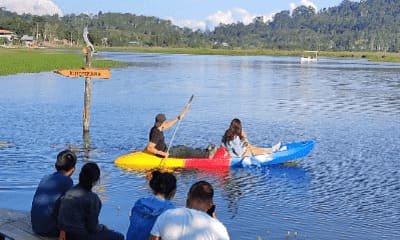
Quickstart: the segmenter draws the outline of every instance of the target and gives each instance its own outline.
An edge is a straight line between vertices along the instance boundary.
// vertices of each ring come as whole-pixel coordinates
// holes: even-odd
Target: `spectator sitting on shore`
[[[135,202],[135,204],[131,210],[130,223],[127,233],[126,240],[147,240],[154,223],[159,215],[168,209],[175,208],[175,206],[170,200],[174,197],[176,190],[176,179],[174,175],[167,172],[163,173],[157,170],[152,172],[152,177],[149,183],[154,195],[153,196],[141,198]]]
[[[73,186],[73,182],[70,176],[74,173],[77,159],[76,155],[71,150],[64,150],[58,154],[57,159],[55,164],[56,172],[52,174],[44,176],[41,180],[34,195],[31,208],[31,218],[32,230],[39,235],[49,237],[54,237],[58,236],[59,232],[57,228],[57,209],[58,207],[56,203],[63,194]]]
[[[204,181],[200,181],[192,185],[187,196],[186,207],[177,208],[168,210],[161,214],[157,219],[151,231],[149,240],[158,240],[162,239],[175,240],[210,240],[214,239],[225,240],[230,238],[224,225],[220,221],[216,219],[215,212],[215,206],[213,203],[213,197],[214,191],[210,183]]]
[[[97,194],[92,191],[92,187],[96,184],[100,177],[100,170],[97,164],[93,162],[88,162],[83,166],[79,175],[79,183],[66,192],[61,201],[58,218],[58,222],[59,228],[65,232],[66,239],[71,240],[123,240],[124,238],[123,234],[109,229],[104,225],[99,223],[98,219],[102,205],[101,201]]]

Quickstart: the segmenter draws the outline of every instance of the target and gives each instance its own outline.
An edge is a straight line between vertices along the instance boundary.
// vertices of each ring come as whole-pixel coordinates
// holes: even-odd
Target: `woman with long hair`
[[[102,204],[100,199],[96,193],[92,192],[92,187],[97,183],[100,178],[100,170],[97,164],[93,162],[88,162],[83,166],[79,175],[79,183],[66,192],[65,196],[62,197],[59,211],[58,220],[59,227],[65,234],[67,240],[84,240],[82,239],[90,240],[122,240],[125,238],[122,234],[109,229],[104,225],[99,223],[98,219]]]
[[[222,139],[222,144],[232,156],[238,157],[242,157],[254,155],[260,155],[270,153],[275,151],[279,149],[281,143],[279,143],[271,148],[263,148],[252,145],[249,144],[246,133],[242,129],[242,125],[239,119],[236,118],[231,121],[229,128],[226,131]]]

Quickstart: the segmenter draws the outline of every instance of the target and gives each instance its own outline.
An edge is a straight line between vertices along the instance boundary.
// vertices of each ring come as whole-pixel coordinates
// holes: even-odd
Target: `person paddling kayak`
[[[166,130],[170,128],[180,120],[184,118],[185,114],[187,111],[187,106],[186,106],[181,114],[174,118],[168,121],[166,121],[166,115],[162,113],[157,114],[155,118],[155,122],[153,127],[151,128],[149,136],[149,141],[144,151],[161,157],[168,158],[169,154],[166,143],[165,144],[165,139],[163,131]]]
[[[169,149],[165,142],[164,134],[163,132],[173,126],[184,118],[190,106],[191,99],[186,105],[181,113],[177,117],[167,121],[166,115],[163,113],[156,114],[154,126],[151,129],[149,135],[149,141],[144,150],[144,152],[150,153],[160,157],[166,158],[170,157],[185,158],[191,158],[196,157],[201,158],[205,158],[209,157],[210,149],[203,149],[193,148],[185,146],[180,145]]]

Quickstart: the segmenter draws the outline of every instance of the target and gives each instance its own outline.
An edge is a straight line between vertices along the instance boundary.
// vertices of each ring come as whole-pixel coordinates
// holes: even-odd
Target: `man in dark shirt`
[[[167,158],[169,155],[168,150],[169,150],[165,142],[164,134],[163,131],[170,128],[176,123],[180,120],[183,119],[189,107],[189,102],[185,107],[182,113],[175,118],[168,121],[166,121],[166,117],[165,114],[161,113],[157,114],[155,118],[155,123],[153,127],[151,128],[149,136],[149,142],[144,151],[161,157]]]
[[[172,127],[176,123],[183,119],[190,105],[190,101],[186,105],[181,114],[175,118],[168,121],[167,122],[165,114],[161,113],[157,114],[155,118],[155,125],[151,128],[149,136],[149,142],[145,148],[144,151],[155,155],[159,157],[168,158],[169,156],[177,158],[207,158],[211,157],[215,152],[217,148],[213,145],[209,145],[207,149],[194,148],[186,146],[181,145],[172,147],[170,150],[168,147],[171,147],[166,145],[163,131]]]

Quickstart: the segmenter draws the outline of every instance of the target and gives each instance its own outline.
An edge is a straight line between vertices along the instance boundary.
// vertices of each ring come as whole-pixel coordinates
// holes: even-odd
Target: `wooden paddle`
[[[170,141],[167,149],[167,152],[168,154],[171,147],[175,136],[178,129],[180,125],[180,123],[182,119],[178,118],[178,123],[174,131]],[[187,112],[194,97],[194,95],[191,95],[190,99],[189,100],[185,106],[183,110],[185,113]],[[163,167],[165,159],[167,158],[165,157],[161,160],[160,165],[162,167]]]

